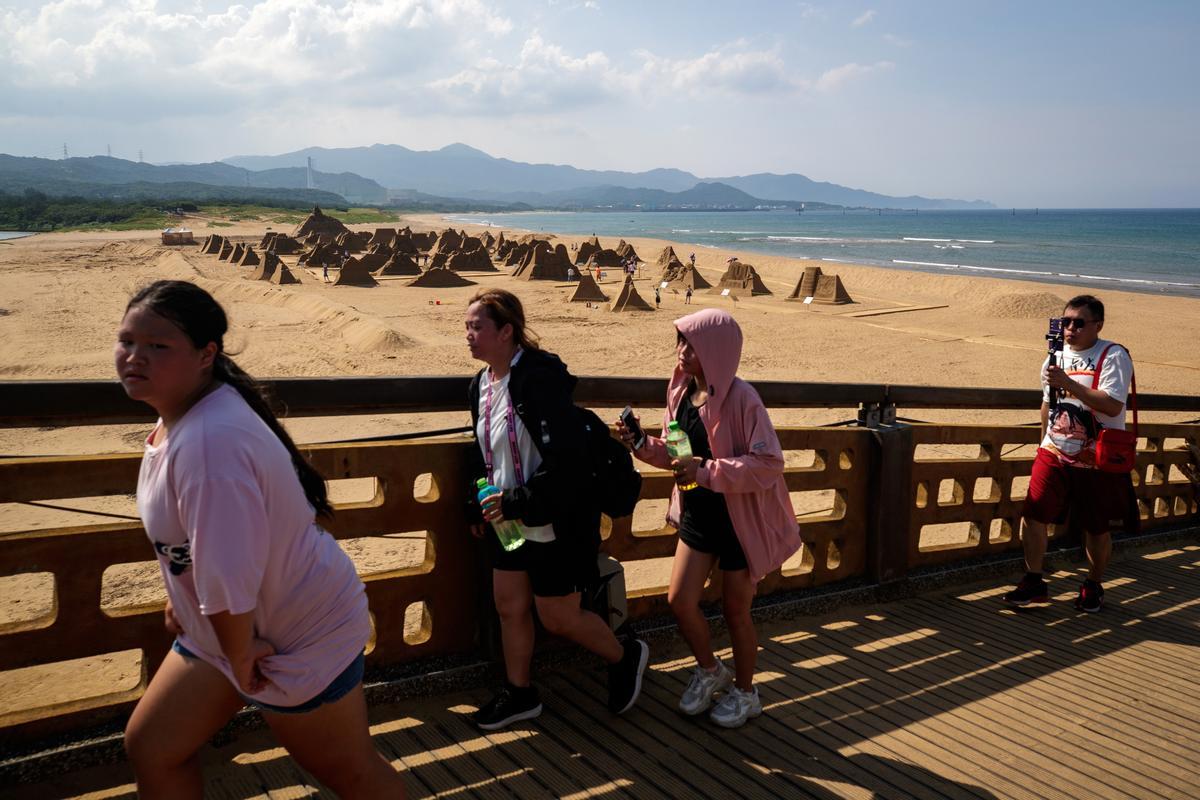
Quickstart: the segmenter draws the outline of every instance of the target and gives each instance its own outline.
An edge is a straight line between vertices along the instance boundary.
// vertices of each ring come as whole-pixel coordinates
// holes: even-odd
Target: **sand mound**
[[[336,331],[350,346],[365,352],[394,352],[411,347],[413,341],[388,326],[384,321],[327,298],[308,293],[282,290],[260,281],[248,282],[202,278],[195,275],[183,276],[179,274],[191,266],[186,256],[180,253],[172,253],[162,257],[159,262],[161,268],[172,273],[162,277],[183,277],[201,286],[225,305],[236,300],[281,307],[296,312],[324,331]]]
[[[983,314],[990,317],[1008,319],[1027,319],[1048,318],[1061,315],[1065,305],[1066,300],[1052,293],[1046,292],[1027,292],[1021,293],[1002,294],[984,300],[977,304],[977,309]]]

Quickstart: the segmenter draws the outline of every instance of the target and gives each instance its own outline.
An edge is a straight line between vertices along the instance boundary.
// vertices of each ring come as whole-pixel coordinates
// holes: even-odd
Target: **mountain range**
[[[32,188],[49,194],[118,199],[159,198],[168,199],[273,199],[290,198],[324,204],[343,204],[348,201],[363,204],[384,204],[387,199],[387,189],[375,182],[350,173],[332,174],[313,170],[314,189],[307,189],[307,171],[305,167],[285,167],[254,171],[224,163],[157,165],[103,156],[60,159],[29,158],[0,154],[0,190],[17,191]]]
[[[305,166],[308,158],[325,170],[350,172],[369,178],[395,192],[409,190],[434,195],[502,203],[521,203],[542,207],[578,207],[612,205],[602,201],[607,196],[635,200],[639,196],[615,190],[642,190],[672,194],[691,191],[702,184],[720,184],[745,195],[726,194],[740,207],[752,208],[756,205],[814,203],[877,208],[962,209],[995,207],[987,201],[928,198],[918,196],[896,197],[809,179],[806,175],[764,173],[742,176],[702,178],[683,170],[664,168],[641,172],[586,170],[566,165],[532,164],[494,157],[477,149],[457,142],[434,151],[417,151],[398,145],[377,144],[366,147],[340,148],[309,148],[275,156],[231,156],[224,163],[256,171]],[[627,206],[656,205],[689,206],[688,200],[649,194]]]

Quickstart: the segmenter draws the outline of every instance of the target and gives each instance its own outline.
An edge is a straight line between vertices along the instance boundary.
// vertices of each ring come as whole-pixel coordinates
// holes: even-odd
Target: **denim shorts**
[[[356,658],[321,692],[311,699],[297,706],[276,706],[258,701],[239,692],[239,696],[249,705],[264,711],[283,714],[299,714],[311,711],[325,704],[335,702],[345,696],[361,682],[364,674],[365,654],[360,652]],[[177,639],[173,642],[172,649],[181,656],[191,659],[200,658],[185,647]]]

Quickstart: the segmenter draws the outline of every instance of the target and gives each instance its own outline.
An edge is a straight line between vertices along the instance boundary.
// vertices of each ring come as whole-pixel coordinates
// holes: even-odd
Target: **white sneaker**
[[[762,714],[762,707],[757,687],[746,693],[735,686],[731,686],[710,714],[710,719],[718,725],[728,728],[737,728],[744,724],[748,719],[756,717]]]
[[[717,658],[717,670],[711,673],[700,666],[695,667],[692,677],[679,702],[679,708],[685,715],[698,715],[710,707],[714,694],[724,690],[732,685],[732,672]]]

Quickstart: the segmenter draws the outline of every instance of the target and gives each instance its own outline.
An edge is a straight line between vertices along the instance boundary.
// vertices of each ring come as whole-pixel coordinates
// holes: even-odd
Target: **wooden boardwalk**
[[[996,585],[959,588],[871,608],[845,608],[831,614],[762,626],[759,686],[766,714],[740,731],[725,731],[674,710],[691,668],[682,645],[656,648],[640,704],[624,718],[614,718],[604,709],[604,673],[580,668],[540,676],[546,710],[538,721],[483,736],[466,717],[487,694],[474,691],[372,709],[373,733],[382,752],[406,769],[410,797],[493,798],[994,798],[1200,798],[1200,546],[1188,545],[1127,557],[1110,568],[1106,609],[1096,616],[1075,612],[1070,601],[1083,570],[1056,573],[1051,584],[1056,599],[1050,608],[1018,613],[1003,608]],[[208,797],[223,798],[326,796],[264,732],[254,732],[206,754]],[[80,771],[5,794],[10,797],[133,797],[133,788],[126,764]]]

